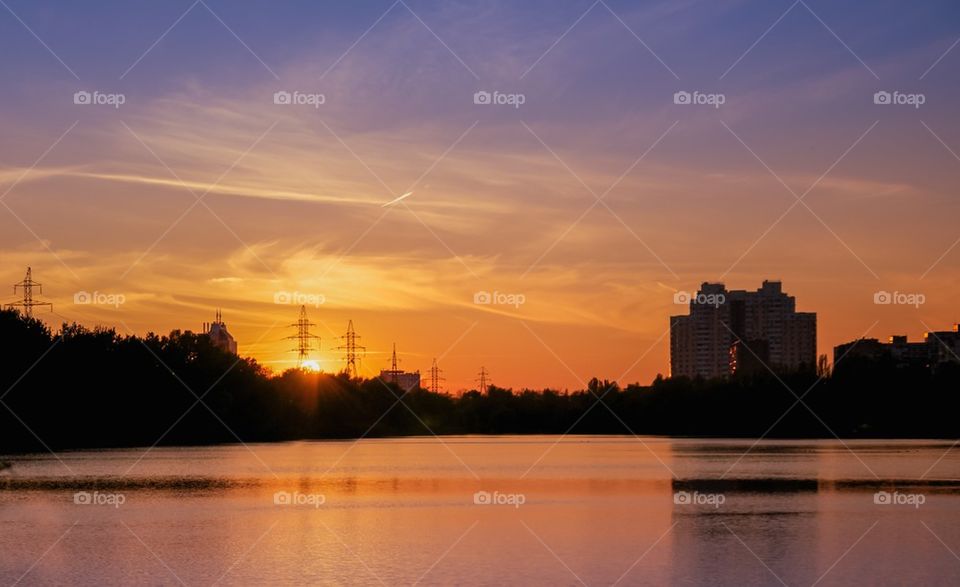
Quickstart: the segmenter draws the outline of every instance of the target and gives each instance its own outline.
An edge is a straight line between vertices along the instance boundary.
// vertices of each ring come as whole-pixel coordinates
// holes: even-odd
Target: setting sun
[[[0,0],[0,585],[524,585],[960,585],[960,0],[364,0],[112,0],[93,2]]]

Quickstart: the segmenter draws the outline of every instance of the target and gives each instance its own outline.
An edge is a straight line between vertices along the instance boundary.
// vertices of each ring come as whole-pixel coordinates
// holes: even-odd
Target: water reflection
[[[61,455],[73,474],[51,456],[2,457],[14,464],[0,478],[0,582],[94,584],[167,583],[396,584],[616,584],[752,585],[757,584],[955,584],[960,580],[960,563],[949,550],[960,553],[960,459],[945,442],[852,442],[853,454],[839,442],[812,441],[772,442],[613,438],[469,438],[387,440],[205,448],[83,452]],[[77,492],[124,495],[124,502],[76,503]]]

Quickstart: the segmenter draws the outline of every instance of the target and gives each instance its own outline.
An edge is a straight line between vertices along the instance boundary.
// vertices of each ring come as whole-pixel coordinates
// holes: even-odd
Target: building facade
[[[203,328],[213,344],[215,346],[226,352],[237,354],[238,350],[237,342],[227,329],[226,325],[223,321],[221,311],[217,310],[214,322],[204,324]]]
[[[925,334],[925,340],[931,356],[931,361],[933,365],[954,362],[960,362],[960,324],[953,324],[953,330],[947,331],[939,331],[929,332]]]
[[[380,374],[380,379],[388,383],[393,383],[406,392],[420,388],[421,382],[421,376],[419,371],[413,372],[382,370]]]
[[[727,290],[722,283],[703,283],[696,295],[689,296],[689,315],[671,316],[671,376],[702,377],[706,378],[723,377],[746,369],[751,372],[769,368],[781,373],[816,368],[816,313],[797,312],[795,298],[784,293],[780,281],[765,281],[757,291]]]
[[[860,339],[839,345],[834,348],[834,362],[835,366],[850,358],[857,358],[872,361],[890,361],[898,367],[920,367],[935,368],[946,363],[960,363],[960,325],[954,323],[953,330],[945,331],[933,331],[925,333],[923,341],[912,342],[904,335],[892,335],[885,343],[873,338],[867,339]]]
[[[382,381],[395,384],[406,392],[420,388],[421,384],[421,376],[419,371],[409,372],[400,369],[396,350],[396,346],[394,343],[390,368],[381,370],[379,377]]]

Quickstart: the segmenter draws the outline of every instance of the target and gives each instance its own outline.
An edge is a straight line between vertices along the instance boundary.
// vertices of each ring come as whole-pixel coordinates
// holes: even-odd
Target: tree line
[[[176,330],[167,335],[122,335],[112,328],[66,325],[56,334],[41,321],[0,309],[0,453],[126,446],[179,445],[440,434],[618,434],[768,438],[899,437],[960,438],[960,366],[951,363],[933,370],[849,357],[828,373],[759,374],[721,379],[656,378],[650,385],[625,385],[594,377],[580,390],[513,390],[492,386],[483,393],[473,389],[457,396],[417,389],[407,392],[385,381],[291,370],[275,375],[252,360],[221,351],[203,334]]]

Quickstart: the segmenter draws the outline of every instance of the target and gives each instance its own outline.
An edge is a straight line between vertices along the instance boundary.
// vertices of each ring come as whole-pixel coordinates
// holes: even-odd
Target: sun
[[[318,362],[314,360],[309,360],[302,363],[302,369],[307,371],[314,372],[320,372],[320,366]]]

